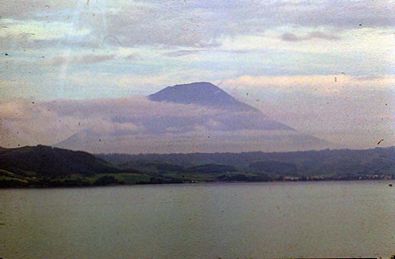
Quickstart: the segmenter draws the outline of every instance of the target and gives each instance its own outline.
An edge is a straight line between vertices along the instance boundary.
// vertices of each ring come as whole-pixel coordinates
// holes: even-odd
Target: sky
[[[375,147],[381,139],[384,146],[395,145],[395,100],[395,1],[373,0],[349,1],[329,0],[305,1],[301,0],[273,1],[229,1],[153,0],[135,1],[101,0],[72,1],[68,0],[17,0],[0,2],[0,113],[1,133],[18,130],[9,126],[17,120],[30,121],[23,126],[28,130],[32,122],[32,108],[25,103],[40,103],[55,100],[73,100],[112,99],[152,94],[166,86],[197,81],[208,81],[216,84],[238,99],[256,107],[272,118],[285,123],[301,132],[353,148]],[[39,142],[43,138],[27,134],[31,143]],[[24,117],[15,118],[16,109]],[[9,145],[16,145],[19,140]]]

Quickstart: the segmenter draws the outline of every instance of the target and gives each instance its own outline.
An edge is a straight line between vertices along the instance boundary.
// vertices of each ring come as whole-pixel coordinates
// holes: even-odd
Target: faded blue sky
[[[390,136],[394,134],[395,44],[395,2],[380,0],[343,1],[335,0],[306,1],[302,0],[274,1],[189,1],[149,1],[89,0],[79,1],[18,0],[0,2],[0,102],[4,104],[21,99],[38,102],[56,99],[75,99],[116,98],[134,95],[148,95],[168,85],[198,81],[209,81],[215,83],[240,99],[262,109],[265,113],[298,129],[337,142],[343,142],[352,136],[351,146],[367,140],[362,146],[370,147],[381,136]],[[381,132],[371,139],[365,140],[373,132]]]

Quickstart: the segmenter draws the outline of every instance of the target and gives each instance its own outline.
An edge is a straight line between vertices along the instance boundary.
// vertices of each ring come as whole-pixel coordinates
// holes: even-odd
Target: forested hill
[[[137,167],[149,163],[176,165],[183,168],[188,168],[194,166],[212,164],[226,165],[234,167],[240,171],[246,172],[257,171],[275,174],[283,172],[287,174],[305,176],[334,175],[373,175],[377,174],[388,175],[395,175],[395,147],[388,148],[378,148],[362,150],[351,150],[347,149],[339,150],[331,150],[271,153],[257,152],[235,153],[201,153],[179,154],[141,154],[137,155],[119,154],[104,154],[98,155],[98,157],[124,168],[131,167]]]
[[[331,150],[296,152],[274,153],[251,152],[247,153],[209,153],[175,154],[152,154],[138,155],[116,154],[93,155],[85,152],[62,149],[39,145],[40,146],[5,149],[0,147],[0,187],[62,187],[134,184],[183,183],[206,182],[224,182],[293,181],[322,180],[355,180],[378,179],[395,179],[395,148],[378,148],[366,150]]]
[[[78,151],[74,151],[47,146],[39,145],[37,146],[26,146],[20,148],[0,149],[0,169],[2,169],[21,174],[25,173],[30,174],[34,173],[45,176],[64,176],[74,174],[79,174],[86,175],[98,173],[111,172],[118,171],[110,163],[86,152]]]

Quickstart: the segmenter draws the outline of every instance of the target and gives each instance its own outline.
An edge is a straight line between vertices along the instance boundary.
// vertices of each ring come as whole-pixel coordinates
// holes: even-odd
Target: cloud
[[[326,0],[313,2],[301,1],[246,1],[233,3],[216,0],[205,3],[193,1],[176,2],[172,1],[135,1],[131,2],[109,1],[104,5],[100,2],[92,2],[88,5],[77,2],[57,1],[57,5],[50,5],[45,1],[38,0],[33,3],[28,3],[24,1],[17,1],[7,4],[1,15],[17,24],[24,20],[33,24],[45,21],[48,26],[56,28],[56,23],[63,23],[68,20],[75,30],[82,30],[90,41],[104,43],[114,46],[137,46],[141,45],[162,46],[185,46],[197,48],[211,48],[220,46],[219,39],[239,35],[263,34],[267,30],[288,26],[315,28],[322,27],[344,29],[387,27],[391,29],[395,24],[395,15],[392,11],[395,7],[395,3],[391,1],[334,1]],[[336,37],[319,33],[313,33],[307,38],[335,39]]]
[[[261,146],[272,138],[278,138],[278,135],[296,135],[292,130],[279,129],[278,123],[254,111],[229,112],[224,110],[189,104],[179,104],[163,102],[153,102],[144,97],[130,97],[128,98],[84,100],[57,100],[48,102],[32,103],[22,100],[0,104],[0,119],[2,123],[0,129],[4,132],[17,132],[17,136],[11,137],[0,145],[54,144],[60,142],[68,147],[89,150],[93,150],[99,138],[102,146],[95,151],[111,150],[116,151],[122,150],[137,151],[136,147],[145,142],[144,149],[140,145],[140,150],[150,150],[155,153],[158,147],[166,141],[172,143],[179,148],[179,152],[187,149],[192,150],[190,140],[195,139],[197,145],[207,144],[217,152],[228,145],[234,150],[238,148],[248,149],[250,144],[254,144],[259,136],[265,136],[269,139],[259,141]]]
[[[33,41],[52,40],[57,40],[65,38],[80,37],[88,35],[89,30],[82,28],[76,28],[72,22],[56,21],[47,22],[38,20],[26,20],[4,19],[0,19],[0,26],[3,28],[0,31],[0,38],[7,38],[10,40],[21,38]]]
[[[191,105],[152,102],[144,97],[130,97],[132,98],[108,99],[101,99],[80,101],[76,100],[58,100],[47,102],[33,102],[21,99],[13,101],[0,103],[0,111],[1,129],[5,132],[18,132],[18,138],[14,140],[14,145],[18,144],[22,145],[31,144],[53,144],[59,142],[76,133],[86,130],[96,134],[132,135],[146,133],[164,133],[168,131],[175,131],[167,128],[172,126],[176,128],[178,132],[192,130],[201,119],[206,116],[214,116],[222,112]],[[25,143],[20,143],[21,139],[25,139]]]
[[[53,65],[60,65],[72,63],[77,64],[91,64],[103,62],[110,60],[112,60],[116,57],[113,54],[109,55],[96,55],[88,54],[90,55],[72,56],[61,56],[55,57],[48,61],[48,64]]]
[[[327,140],[333,143],[338,143],[350,148],[363,148],[374,147],[377,139],[383,138],[388,140],[387,145],[395,145],[395,126],[393,122],[395,118],[395,76],[381,76],[375,75],[358,77],[350,76],[340,73],[335,75],[295,76],[244,76],[231,80],[225,81],[223,85],[232,93],[248,103],[253,103],[258,108],[272,117],[298,130]]]
[[[263,34],[266,30],[287,26],[294,26],[314,28],[323,27],[343,29],[353,29],[363,27],[389,27],[395,25],[395,15],[390,11],[391,7],[395,7],[393,3],[362,1],[352,3],[343,1],[299,2],[276,1],[272,2],[265,2],[247,1],[234,4],[217,1],[204,4],[194,2],[176,3],[155,2],[141,6],[128,5],[118,12],[111,13],[106,15],[107,27],[104,32],[99,30],[95,33],[108,33],[117,38],[117,44],[124,46],[148,45],[185,46],[198,48],[216,47],[220,46],[220,39],[224,37],[232,37],[236,35]],[[313,32],[305,37],[311,39],[319,39],[334,40],[338,37],[320,32]],[[366,13],[366,6],[370,7],[370,12]]]
[[[138,88],[163,87],[167,84],[170,85],[175,81],[171,79],[171,74],[159,74],[155,75],[123,74],[101,73],[77,72],[67,76],[70,82],[75,85],[82,87],[97,86],[99,85],[105,87],[115,86],[120,88],[124,88],[126,89],[135,87]]]
[[[26,98],[27,98],[34,94],[34,89],[30,81],[26,78],[19,77],[15,79],[11,78],[5,79],[0,78],[0,102],[8,99],[12,99],[15,100],[15,98],[22,97],[18,95],[22,93]],[[21,70],[23,71],[23,67]]]
[[[0,118],[8,120],[14,120],[23,119],[28,111],[30,110],[26,109],[27,101],[16,101],[12,102],[6,102],[1,104],[0,114]]]
[[[381,76],[359,77],[352,76],[339,73],[340,74],[326,75],[313,75],[279,76],[254,76],[246,75],[233,79],[224,80],[224,85],[230,88],[243,88],[245,89],[258,88],[262,90],[267,89],[272,89],[277,91],[294,92],[303,92],[318,95],[337,95],[355,90],[359,90],[363,89],[368,90],[380,89],[395,90],[395,76]]]
[[[310,40],[314,39],[329,40],[329,41],[338,40],[341,38],[335,35],[324,33],[319,31],[315,31],[310,33],[309,33],[306,35],[302,36],[298,36],[292,33],[284,33],[281,35],[281,39],[285,41],[289,41],[293,42]]]
[[[91,33],[87,26],[78,26],[72,21],[68,19],[47,21],[39,19],[24,19],[20,20],[11,18],[9,19],[0,19],[0,44],[4,50],[22,50],[25,52],[30,49],[32,50],[48,48],[52,48],[61,49],[65,47],[98,48],[101,44],[101,43],[96,36]]]
[[[166,56],[173,57],[177,57],[191,55],[197,54],[202,51],[204,51],[205,50],[191,49],[180,50],[172,51],[165,53]]]
[[[305,37],[308,39],[316,39],[333,40],[338,40],[341,38],[335,35],[324,33],[319,31],[315,31],[310,33]]]
[[[120,46],[153,45],[179,46],[204,47],[211,47],[218,46],[218,43],[210,25],[206,20],[193,10],[185,10],[185,12],[178,10],[177,6],[174,8],[168,6],[158,5],[138,7],[131,5],[126,7],[118,12],[105,14],[106,24],[105,28],[94,25],[95,32],[100,35],[105,35],[114,39],[113,44]]]
[[[300,41],[300,38],[294,34],[292,33],[285,33],[281,35],[281,39],[285,41]]]
[[[55,12],[63,10],[70,8],[75,7],[75,3],[71,1],[62,0],[58,0],[53,4],[46,0],[33,0],[35,1],[27,0],[20,0],[15,2],[5,3],[1,3],[0,8],[0,16],[7,18],[16,18],[21,20],[24,19],[31,19],[39,15],[39,13],[44,13]]]

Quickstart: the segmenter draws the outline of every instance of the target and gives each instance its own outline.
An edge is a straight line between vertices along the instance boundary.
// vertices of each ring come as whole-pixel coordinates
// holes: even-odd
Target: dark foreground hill
[[[100,173],[111,173],[119,171],[108,162],[86,152],[78,151],[74,151],[63,149],[40,145],[36,146],[28,146],[20,148],[4,149],[0,149],[0,167],[3,169],[20,174],[27,174],[35,173],[44,176],[52,177],[57,176],[65,176],[74,174],[89,175]]]
[[[5,149],[5,148],[0,149],[0,187],[13,187],[36,186],[73,186],[88,185],[90,182],[83,180],[98,174],[109,174],[118,173],[121,171],[109,163],[89,153],[78,151],[73,151],[41,145],[37,146],[29,146],[18,148]]]
[[[39,145],[37,146],[29,146],[18,148],[0,148],[0,187],[64,187],[87,186],[98,186],[107,185],[130,184],[167,183],[180,182],[173,178],[148,172],[140,172],[132,168],[122,169],[94,155],[80,151],[75,151],[47,146]]]

